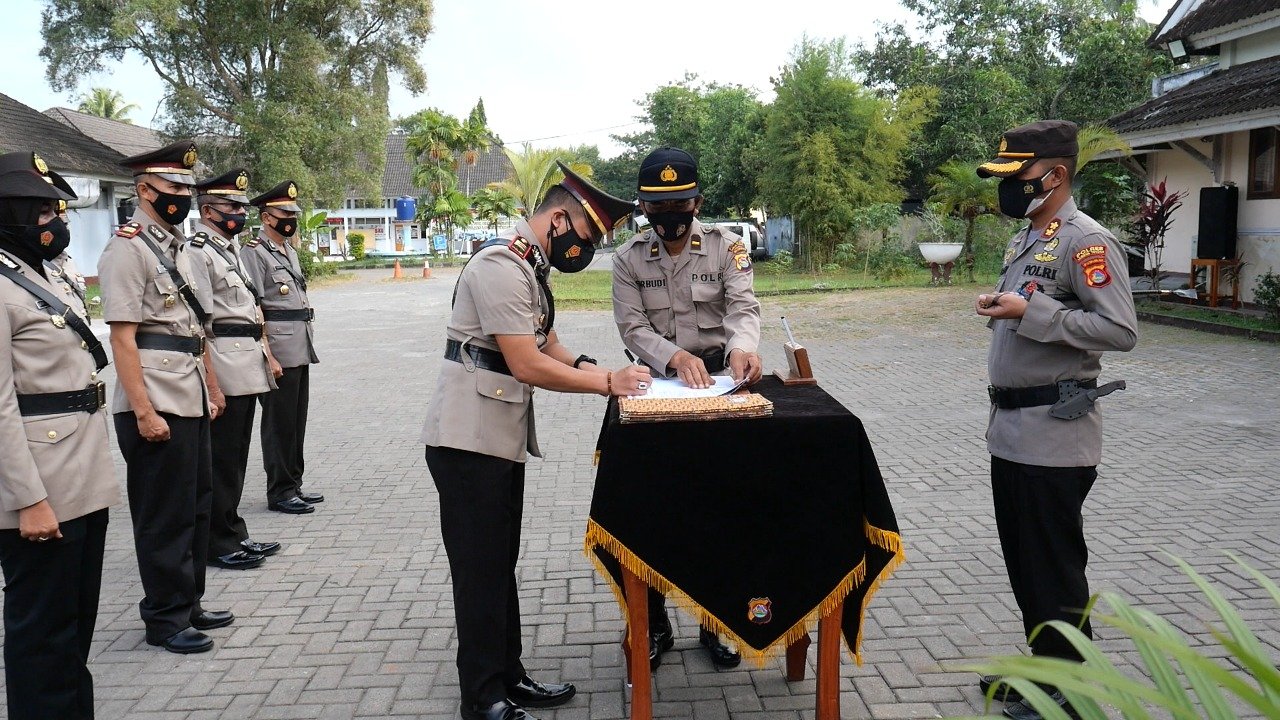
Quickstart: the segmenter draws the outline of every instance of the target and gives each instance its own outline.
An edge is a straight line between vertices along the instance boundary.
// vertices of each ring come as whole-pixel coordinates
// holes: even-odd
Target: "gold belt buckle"
[[[105,382],[101,381],[97,381],[95,384],[97,398],[98,408],[102,409],[106,407],[106,399]]]

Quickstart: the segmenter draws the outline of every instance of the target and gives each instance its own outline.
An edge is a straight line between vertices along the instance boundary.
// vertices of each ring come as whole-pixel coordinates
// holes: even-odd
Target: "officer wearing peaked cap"
[[[568,702],[575,692],[573,685],[536,682],[528,677],[520,660],[522,649],[515,567],[519,551],[525,463],[529,454],[540,456],[534,428],[532,400],[533,387],[606,395],[642,395],[648,388],[649,370],[632,365],[617,371],[606,371],[585,355],[576,356],[559,342],[554,326],[555,312],[548,276],[552,266],[565,273],[583,270],[590,262],[600,238],[631,215],[632,204],[602,192],[561,163],[564,180],[551,188],[531,216],[516,223],[514,232],[479,249],[464,268],[457,283],[438,384],[429,404],[423,435],[426,461],[440,496],[442,534],[451,569],[458,636],[457,663],[461,688],[461,716],[466,720],[531,720],[524,707],[552,707]]]
[[[0,562],[4,577],[4,656],[8,717],[18,720],[93,717],[93,682],[87,664],[97,613],[109,506],[119,503],[120,494],[108,451],[106,414],[100,411],[104,394],[97,373],[107,364],[106,352],[91,330],[80,297],[61,285],[43,265],[66,249],[70,234],[57,213],[59,203],[76,195],[36,152],[17,152],[0,155],[0,454]]]
[[[275,388],[272,365],[279,370],[266,341],[256,295],[245,271],[237,236],[246,228],[249,176],[245,169],[237,168],[195,185],[200,216],[191,240],[192,263],[203,290],[202,301],[210,313],[203,326],[209,339],[205,358],[211,401],[223,408],[211,425],[213,490],[208,559],[210,565],[231,569],[246,569],[262,565],[265,556],[280,550],[277,542],[255,542],[249,538],[246,524],[238,511],[244,484],[256,407],[259,397]]]
[[[1136,318],[1122,250],[1110,232],[1077,208],[1071,194],[1078,150],[1076,125],[1066,121],[1043,121],[1008,130],[1002,138],[996,159],[977,168],[980,176],[1001,178],[998,190],[1001,213],[1030,221],[1010,242],[996,292],[978,296],[976,312],[991,319],[992,341],[988,357],[990,413],[987,435],[996,521],[1006,566],[1028,637],[1042,622],[1058,619],[1078,626],[1090,596],[1085,570],[1087,559],[1082,509],[1101,460],[1102,420],[1093,400],[1117,387],[1111,384],[1098,387],[1103,351],[1130,351],[1136,343]],[[1077,660],[1081,657],[1060,633],[1046,629],[1030,644],[1033,654]],[[1036,711],[1010,692],[1005,714],[1017,720],[1038,718]],[[985,691],[995,679],[988,675],[979,683]],[[1092,631],[1086,619],[1081,627],[1087,636]]]
[[[261,435],[264,466],[267,477],[267,497],[269,510],[292,514],[311,513],[324,498],[321,493],[303,491],[305,464],[304,448],[309,402],[309,365],[318,362],[313,339],[314,312],[307,295],[307,285],[294,244],[299,225],[298,187],[293,180],[285,180],[250,201],[259,211],[262,225],[258,237],[246,244],[243,253],[244,264],[258,297],[265,320],[268,345],[283,371],[277,378],[278,389],[260,396],[262,406]]]
[[[139,604],[148,642],[176,653],[205,652],[214,644],[204,631],[233,623],[231,612],[204,611],[201,602],[204,593],[211,496],[210,411],[203,358],[205,309],[196,296],[202,290],[179,226],[190,211],[197,153],[195,143],[185,140],[123,161],[134,177],[139,206],[131,221],[121,226],[107,244],[98,265],[105,321],[111,325],[111,341],[118,378],[112,407],[118,443],[127,466],[128,495],[144,598]]]

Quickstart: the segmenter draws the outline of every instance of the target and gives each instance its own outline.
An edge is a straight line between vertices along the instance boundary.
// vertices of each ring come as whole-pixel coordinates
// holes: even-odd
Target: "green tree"
[[[942,166],[931,179],[931,200],[939,205],[943,215],[955,215],[965,223],[965,232],[963,256],[969,282],[976,282],[975,271],[974,239],[977,220],[981,215],[998,213],[997,181],[993,178],[984,179],[978,176],[975,169],[982,161],[950,161]]]
[[[499,219],[514,216],[518,213],[515,198],[507,191],[499,187],[479,189],[472,198],[472,208],[475,212],[477,217],[486,221],[495,234],[497,233]]]
[[[82,96],[78,107],[79,111],[100,117],[132,124],[132,120],[127,117],[132,110],[140,109],[138,105],[131,103],[126,103],[121,93],[113,89],[101,87],[93,87],[89,92]]]
[[[564,178],[556,164],[557,159],[563,161],[575,172],[587,178],[592,177],[592,167],[574,160],[573,153],[562,148],[536,149],[525,143],[520,153],[504,147],[503,151],[512,164],[512,171],[508,179],[492,185],[505,191],[514,198],[520,212],[527,217],[542,200],[549,189]]]
[[[393,72],[415,93],[425,88],[425,72],[416,58],[422,39],[431,32],[431,0],[291,0],[287,3],[247,0],[49,0],[42,21],[47,77],[54,90],[71,89],[85,76],[108,69],[127,54],[141,57],[167,89],[165,132],[175,136],[220,138],[201,147],[202,155],[218,164],[236,159],[255,168],[257,176],[269,179],[291,177],[301,185],[304,197],[336,202],[351,185],[364,197],[377,197],[386,154],[388,72]]]
[[[427,189],[433,198],[457,187],[458,181],[459,154],[464,147],[463,125],[454,117],[435,109],[428,109],[413,115],[415,123],[406,141],[406,153],[413,164],[412,177],[415,186]]]
[[[424,203],[419,213],[419,221],[426,225],[432,222],[451,242],[456,227],[468,227],[473,219],[470,199],[455,188],[450,188],[430,199],[423,198]],[[452,256],[452,242],[446,244],[447,255]]]
[[[471,177],[473,169],[477,164],[480,153],[488,150],[494,142],[493,136],[485,118],[485,113],[482,99],[480,99],[465,122],[461,123],[458,139],[461,150],[462,167],[465,168],[462,190],[467,195],[471,194]]]

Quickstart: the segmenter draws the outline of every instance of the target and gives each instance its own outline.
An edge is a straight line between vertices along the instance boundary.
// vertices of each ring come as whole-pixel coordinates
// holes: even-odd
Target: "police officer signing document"
[[[1041,622],[1058,619],[1077,625],[1090,596],[1085,571],[1088,554],[1083,533],[1082,505],[1097,475],[1102,443],[1101,415],[1093,400],[1124,385],[1117,382],[1098,387],[1102,351],[1128,351],[1136,345],[1136,318],[1122,249],[1110,232],[1078,209],[1071,195],[1078,150],[1076,125],[1065,121],[1044,121],[1018,127],[1004,134],[996,160],[978,167],[979,176],[1003,178],[999,186],[1000,209],[1006,216],[1030,219],[1030,225],[1015,236],[1006,253],[997,292],[978,296],[976,313],[988,317],[993,336],[988,358],[991,408],[987,435],[996,521],[1006,566],[1028,637]],[[1030,646],[1034,654],[1076,660],[1081,658],[1059,633],[1045,629]],[[997,689],[997,695],[1011,702],[1004,715],[1020,720],[1040,717],[1029,705]],[[979,682],[985,692],[996,679],[988,675]],[[1065,705],[1060,692],[1053,697]],[[1087,621],[1082,631],[1092,634]]]
[[[551,188],[530,218],[518,222],[512,234],[484,246],[473,255],[458,279],[437,388],[430,402],[423,434],[426,460],[440,496],[442,534],[451,569],[458,638],[457,662],[461,696],[460,716],[467,720],[531,720],[524,707],[552,707],[568,702],[575,692],[573,685],[536,682],[527,676],[521,661],[520,613],[514,569],[519,551],[526,456],[540,456],[533,424],[532,388],[619,396],[644,394],[650,378],[648,369],[634,365],[608,372],[586,356],[577,356],[559,343],[554,327],[555,309],[548,281],[551,266],[568,273],[585,269],[604,234],[629,217],[634,205],[598,190],[561,164],[565,179]]]

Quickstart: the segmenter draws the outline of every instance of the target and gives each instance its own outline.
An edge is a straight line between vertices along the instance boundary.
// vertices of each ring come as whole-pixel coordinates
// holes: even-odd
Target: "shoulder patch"
[[[1108,247],[1104,244],[1096,244],[1087,246],[1076,252],[1073,258],[1082,268],[1087,286],[1091,288],[1100,288],[1108,286],[1112,279],[1107,267],[1106,256]]]
[[[141,225],[137,222],[130,222],[120,226],[116,231],[116,235],[120,237],[131,238],[137,235],[141,230]]]
[[[736,240],[728,247],[728,252],[735,255],[747,253],[742,240]]]

